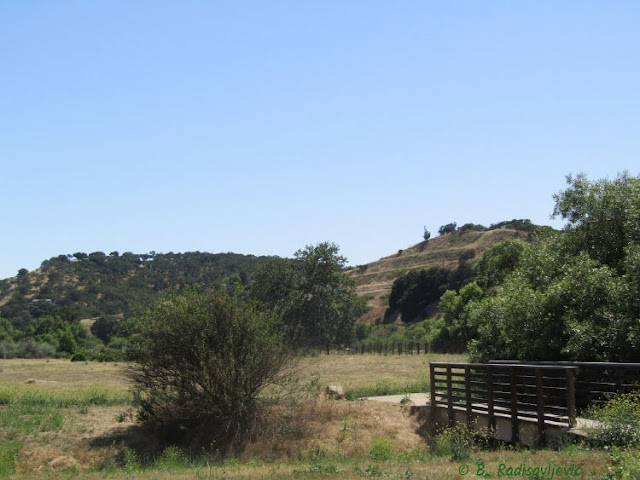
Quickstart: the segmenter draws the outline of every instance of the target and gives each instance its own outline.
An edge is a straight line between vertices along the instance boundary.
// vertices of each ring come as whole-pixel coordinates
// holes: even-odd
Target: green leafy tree
[[[477,325],[470,319],[473,302],[480,300],[483,296],[483,291],[475,282],[471,282],[460,289],[460,293],[453,290],[447,290],[442,296],[439,304],[441,317],[432,323],[429,333],[429,346],[431,350],[442,352],[462,352],[466,350],[468,342],[477,336]]]
[[[570,175],[566,179],[570,187],[554,196],[556,203],[553,214],[569,221],[565,230],[570,238],[575,251],[585,251],[590,257],[621,272],[627,246],[640,244],[640,178],[631,177],[626,171],[614,180],[589,181],[583,173],[574,177]]]
[[[1,317],[0,318],[0,341],[13,341],[17,332],[16,331],[10,321]]]
[[[477,325],[478,334],[469,344],[474,359],[509,358],[528,360],[640,361],[640,306],[638,301],[640,264],[640,180],[623,174],[612,180],[589,181],[582,175],[568,178],[569,187],[556,196],[555,213],[570,221],[562,234],[544,235],[525,248],[515,243],[501,245],[494,250],[488,250],[478,266],[479,283],[492,289],[491,293],[480,300],[471,303],[469,317],[471,323]]]
[[[477,283],[484,289],[493,287],[501,283],[507,275],[513,271],[517,266],[523,253],[527,249],[527,245],[524,241],[515,239],[498,243],[485,250],[482,257],[473,267],[475,271]]]
[[[438,231],[439,235],[443,235],[449,233],[455,233],[457,228],[457,224],[456,222],[452,222],[452,223],[447,224],[440,227]]]
[[[385,317],[389,318],[396,311],[400,313],[404,322],[412,322],[416,320],[422,320],[421,316],[429,305],[438,300],[447,288],[448,284],[449,270],[434,267],[427,270],[411,271],[394,281],[389,298],[389,307]]]
[[[464,233],[476,231],[479,232],[486,231],[487,229],[485,226],[480,224],[467,223],[458,228],[458,232],[462,234]]]
[[[365,301],[356,295],[354,282],[345,274],[346,259],[339,254],[339,246],[329,242],[324,242],[314,246],[309,245],[295,253],[295,260],[273,259],[262,264],[256,271],[251,289],[252,296],[272,311],[282,315],[288,339],[295,346],[325,346],[328,350],[331,345],[348,344],[354,339],[356,319],[366,311]]]

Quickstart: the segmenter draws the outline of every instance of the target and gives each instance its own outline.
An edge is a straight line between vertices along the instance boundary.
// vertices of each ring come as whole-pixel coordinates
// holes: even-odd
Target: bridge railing
[[[430,362],[431,400],[432,408],[447,408],[449,423],[454,421],[456,410],[465,412],[468,422],[477,415],[487,415],[490,426],[495,427],[497,417],[505,417],[511,419],[512,433],[512,441],[518,442],[520,422],[533,422],[537,423],[540,436],[544,436],[546,425],[568,427],[575,424],[576,414],[576,401],[575,378],[578,367],[572,366],[556,366],[546,365],[458,363]]]
[[[603,403],[616,395],[640,391],[640,363],[594,362],[547,361],[529,362],[522,362],[515,360],[491,360],[490,364],[512,364],[516,363],[534,366],[545,366],[549,365],[560,366],[572,366],[578,368],[575,381],[576,397],[576,405],[578,412],[593,404]]]

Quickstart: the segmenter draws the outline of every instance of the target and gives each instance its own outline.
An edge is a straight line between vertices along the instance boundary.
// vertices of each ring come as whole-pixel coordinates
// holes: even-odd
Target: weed
[[[436,435],[432,449],[434,454],[441,456],[450,456],[453,461],[464,460],[470,458],[471,450],[475,441],[475,432],[472,427],[465,423],[457,423],[453,426],[444,428]]]
[[[400,453],[397,458],[400,463],[420,463],[425,462],[431,460],[432,456],[423,446],[417,446],[410,450]]]
[[[343,420],[343,426],[340,431],[340,436],[338,440],[340,442],[349,440],[352,438],[352,434],[348,419],[346,416]]]
[[[370,465],[364,470],[363,471],[360,467],[356,466],[354,470],[356,474],[366,477],[381,477],[385,474],[384,473],[379,467]]]
[[[138,456],[135,451],[128,447],[123,447],[121,455],[122,455],[122,464],[125,471],[129,473],[133,473],[142,471],[142,465]]]
[[[334,465],[330,464],[329,465],[319,464],[315,464],[310,467],[308,471],[309,473],[326,474],[335,474],[339,473],[339,469]],[[300,472],[294,471],[294,474]]]
[[[319,446],[318,444],[313,444],[310,448],[308,452],[307,457],[310,462],[317,462],[326,458],[327,456],[327,451]]]
[[[116,420],[118,423],[122,423],[128,420],[129,419],[133,419],[135,418],[135,414],[132,409],[128,409],[128,410],[120,412],[116,415]]]
[[[414,475],[412,471],[406,470],[405,472],[397,474],[396,477],[396,478],[407,479],[412,478]]]
[[[608,470],[608,472],[603,478],[603,480],[634,480],[640,478],[640,456],[638,456],[637,451],[631,450],[623,450],[618,447],[612,447],[610,453],[611,465]]]
[[[189,461],[182,450],[175,446],[170,446],[165,449],[155,463],[155,468],[161,470],[177,470],[185,468],[189,463]]]
[[[392,460],[394,455],[394,445],[391,439],[384,437],[378,437],[373,439],[369,452],[369,454],[372,459],[377,461],[388,462]]]

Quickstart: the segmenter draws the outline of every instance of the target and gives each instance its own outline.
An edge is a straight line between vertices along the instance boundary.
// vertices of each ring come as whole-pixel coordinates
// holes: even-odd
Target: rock
[[[345,397],[343,388],[339,385],[328,385],[325,392],[328,397],[334,399],[344,399]]]

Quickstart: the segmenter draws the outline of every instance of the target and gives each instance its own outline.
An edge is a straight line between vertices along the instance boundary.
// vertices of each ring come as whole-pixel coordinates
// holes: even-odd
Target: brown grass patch
[[[128,388],[129,383],[124,373],[123,363],[95,362],[73,362],[61,359],[0,359],[0,375],[3,383],[29,383],[37,385],[44,390],[49,389],[67,389],[99,384],[104,386],[122,389]]]
[[[372,440],[379,437],[385,437],[391,440],[399,451],[405,451],[425,443],[418,433],[420,427],[417,417],[409,415],[407,410],[394,405],[368,401],[333,401],[321,397],[316,400],[304,402],[288,408],[281,406],[274,409],[269,413],[268,419],[269,427],[250,444],[242,454],[242,458],[258,458],[271,461],[318,460],[338,455],[349,457],[366,455],[370,448]]]
[[[301,377],[310,381],[314,379],[322,389],[331,384],[341,384],[346,390],[361,388],[367,386],[372,386],[379,382],[385,382],[401,385],[418,382],[428,376],[429,368],[429,362],[435,361],[458,362],[468,362],[468,355],[460,354],[382,355],[323,355],[315,357],[300,358]]]

